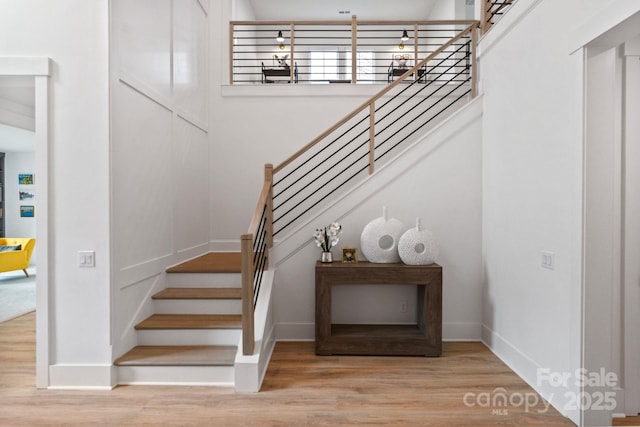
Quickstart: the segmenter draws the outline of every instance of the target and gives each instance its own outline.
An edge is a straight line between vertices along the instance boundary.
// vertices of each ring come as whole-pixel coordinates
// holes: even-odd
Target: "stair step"
[[[236,314],[221,314],[217,315],[203,314],[154,314],[135,326],[136,330],[182,329],[240,329],[242,326],[242,315]]]
[[[167,286],[171,288],[228,288],[232,287],[241,288],[241,273],[202,273],[198,274],[188,273],[173,273],[166,275],[167,282]]]
[[[157,366],[153,365],[143,366],[138,366],[126,365],[117,367],[118,375],[118,383],[122,385],[165,385],[233,387],[235,380],[235,366]]]
[[[205,299],[241,299],[241,288],[167,288],[152,296],[153,299],[192,299],[196,300]]]
[[[241,272],[241,254],[238,252],[211,252],[166,269],[166,273],[237,273]]]
[[[234,364],[237,348],[236,346],[137,346],[116,360],[115,364],[119,366],[230,366]]]
[[[154,299],[152,304],[153,306],[153,313],[158,314],[242,314],[242,299]]]
[[[137,344],[147,346],[172,346],[176,345],[191,346],[213,345],[234,346],[238,345],[242,336],[242,332],[240,328],[235,329],[192,329],[188,330],[184,329],[147,329],[137,330]]]

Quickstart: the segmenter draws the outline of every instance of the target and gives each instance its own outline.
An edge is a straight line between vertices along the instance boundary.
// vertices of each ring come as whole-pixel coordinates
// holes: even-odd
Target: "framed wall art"
[[[25,173],[23,174],[19,174],[18,177],[18,183],[21,185],[33,185],[34,183],[34,175],[31,173]]]
[[[33,205],[21,205],[20,208],[20,217],[33,218],[35,215],[35,210]]]
[[[342,262],[345,263],[357,263],[358,261],[358,255],[357,248],[355,247],[343,247],[342,250]]]

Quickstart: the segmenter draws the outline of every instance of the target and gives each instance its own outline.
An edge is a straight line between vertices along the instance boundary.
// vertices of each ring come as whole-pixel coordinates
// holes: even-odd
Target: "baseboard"
[[[555,369],[551,367],[543,367],[539,365],[507,340],[503,337],[485,325],[482,325],[482,341],[496,356],[519,376],[540,395],[565,417],[567,417],[577,424],[579,423],[579,412],[571,407],[572,398],[579,396],[580,388],[570,388],[573,384],[573,380],[569,381],[567,386],[559,385],[551,385],[549,380],[539,380],[539,373],[543,370],[551,375],[558,374],[566,374],[563,372],[555,372]]]
[[[443,341],[453,342],[458,341],[481,341],[481,335],[482,325],[477,322],[444,322],[442,326],[442,331]]]
[[[276,323],[276,341],[315,341],[315,323]]]
[[[76,389],[99,390],[112,390],[116,385],[117,374],[113,365],[53,365],[49,367],[49,389]]]

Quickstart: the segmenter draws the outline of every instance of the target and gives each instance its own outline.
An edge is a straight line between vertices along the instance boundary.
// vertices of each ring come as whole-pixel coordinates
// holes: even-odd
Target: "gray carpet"
[[[35,269],[31,268],[28,270],[30,277],[27,278],[22,271],[6,272],[0,274],[0,323],[31,312],[35,310],[36,302],[36,288]]]

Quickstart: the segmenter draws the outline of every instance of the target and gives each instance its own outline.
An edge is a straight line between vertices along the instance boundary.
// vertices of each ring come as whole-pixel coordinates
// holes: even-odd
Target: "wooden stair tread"
[[[240,329],[242,326],[242,315],[234,314],[215,315],[209,314],[154,314],[141,322],[135,326],[135,330],[150,330],[173,329]]]
[[[115,364],[119,366],[233,366],[237,350],[237,346],[137,346],[116,360]]]
[[[211,252],[169,268],[165,271],[168,273],[241,273],[241,254],[238,252]]]
[[[167,288],[151,296],[154,299],[192,299],[196,300],[209,299],[241,299],[241,288]]]

